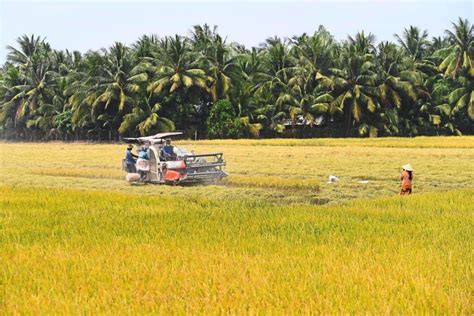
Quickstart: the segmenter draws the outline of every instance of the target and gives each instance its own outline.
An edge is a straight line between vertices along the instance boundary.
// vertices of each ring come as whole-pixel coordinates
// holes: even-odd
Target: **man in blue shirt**
[[[125,159],[126,169],[128,173],[136,173],[136,169],[135,165],[136,163],[136,159],[138,156],[132,153],[133,145],[130,144],[127,148]]]
[[[147,147],[142,147],[138,154],[138,157],[139,159],[150,160],[149,153],[149,149],[145,148]]]
[[[138,154],[138,158],[136,166],[137,166],[138,172],[140,174],[140,178],[143,182],[147,179],[150,169],[150,154],[149,145],[147,142],[140,150]]]
[[[171,139],[166,139],[165,147],[164,145],[161,150],[160,155],[164,160],[173,160],[176,156],[174,152],[174,148],[171,144]]]

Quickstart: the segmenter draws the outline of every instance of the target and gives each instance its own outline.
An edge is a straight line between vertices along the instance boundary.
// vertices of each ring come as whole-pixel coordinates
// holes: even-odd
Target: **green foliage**
[[[474,96],[472,84],[474,76],[474,28],[468,20],[459,19],[443,37],[429,39],[428,32],[411,25],[400,35],[395,35],[395,42],[376,43],[374,35],[360,32],[339,43],[322,25],[312,34],[304,34],[284,40],[278,37],[268,38],[261,47],[248,49],[236,43],[230,43],[217,32],[217,26],[195,25],[189,37],[176,35],[160,38],[155,35],[145,35],[129,46],[117,42],[109,48],[85,53],[53,50],[44,38],[24,35],[18,38],[16,45],[8,46],[8,60],[0,69],[0,127],[5,138],[52,139],[58,130],[64,138],[72,134],[83,139],[117,139],[121,136],[135,136],[170,130],[198,131],[204,135],[207,128],[211,137],[272,137],[286,135],[310,136],[316,134],[362,136],[360,137],[473,134]],[[226,125],[232,129],[222,134],[224,127],[207,126],[210,104],[226,99],[235,111],[231,113],[232,123],[225,116]],[[70,111],[72,126],[56,128],[55,114]]]
[[[70,134],[72,134],[73,130],[72,115],[72,111],[70,110],[66,110],[62,112],[58,112],[56,116],[54,118],[54,125],[58,130],[61,133],[65,135]]]
[[[243,130],[243,125],[241,121],[237,116],[230,101],[226,100],[220,100],[213,104],[207,121],[207,127],[208,135],[212,138],[238,138],[242,136]]]

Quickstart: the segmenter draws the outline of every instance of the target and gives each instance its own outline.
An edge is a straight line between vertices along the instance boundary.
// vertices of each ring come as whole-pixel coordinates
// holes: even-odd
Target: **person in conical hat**
[[[400,195],[408,195],[412,193],[413,170],[413,168],[410,164],[406,164],[402,166],[403,171],[400,178],[401,182],[401,188]]]

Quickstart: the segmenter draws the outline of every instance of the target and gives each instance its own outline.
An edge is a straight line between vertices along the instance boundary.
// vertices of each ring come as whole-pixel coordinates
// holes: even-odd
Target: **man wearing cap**
[[[410,164],[406,164],[402,166],[403,171],[402,172],[400,179],[402,181],[400,195],[408,195],[412,193],[412,188],[413,172],[413,168]]]
[[[128,173],[136,173],[136,169],[135,165],[136,163],[136,159],[138,156],[132,153],[133,145],[129,144],[131,145],[128,145],[125,158],[126,169]]]
[[[176,156],[174,152],[174,148],[171,144],[171,139],[167,138],[166,141],[165,145],[162,148],[160,152],[160,156],[165,160],[174,160],[173,158],[177,157]]]

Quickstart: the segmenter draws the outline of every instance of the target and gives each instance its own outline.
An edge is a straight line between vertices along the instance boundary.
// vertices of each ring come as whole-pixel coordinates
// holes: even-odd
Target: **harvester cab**
[[[182,132],[171,132],[167,133],[160,133],[150,136],[134,138],[124,138],[125,142],[135,146],[137,150],[143,147],[147,147],[147,161],[139,158],[136,165],[133,169],[138,169],[138,172],[131,172],[126,160],[122,160],[122,169],[127,172],[126,179],[129,182],[144,182],[160,184],[200,183],[217,181],[227,176],[225,169],[226,164],[222,152],[214,153],[195,154],[194,151],[189,151],[183,148],[168,144],[171,137],[182,135]]]

